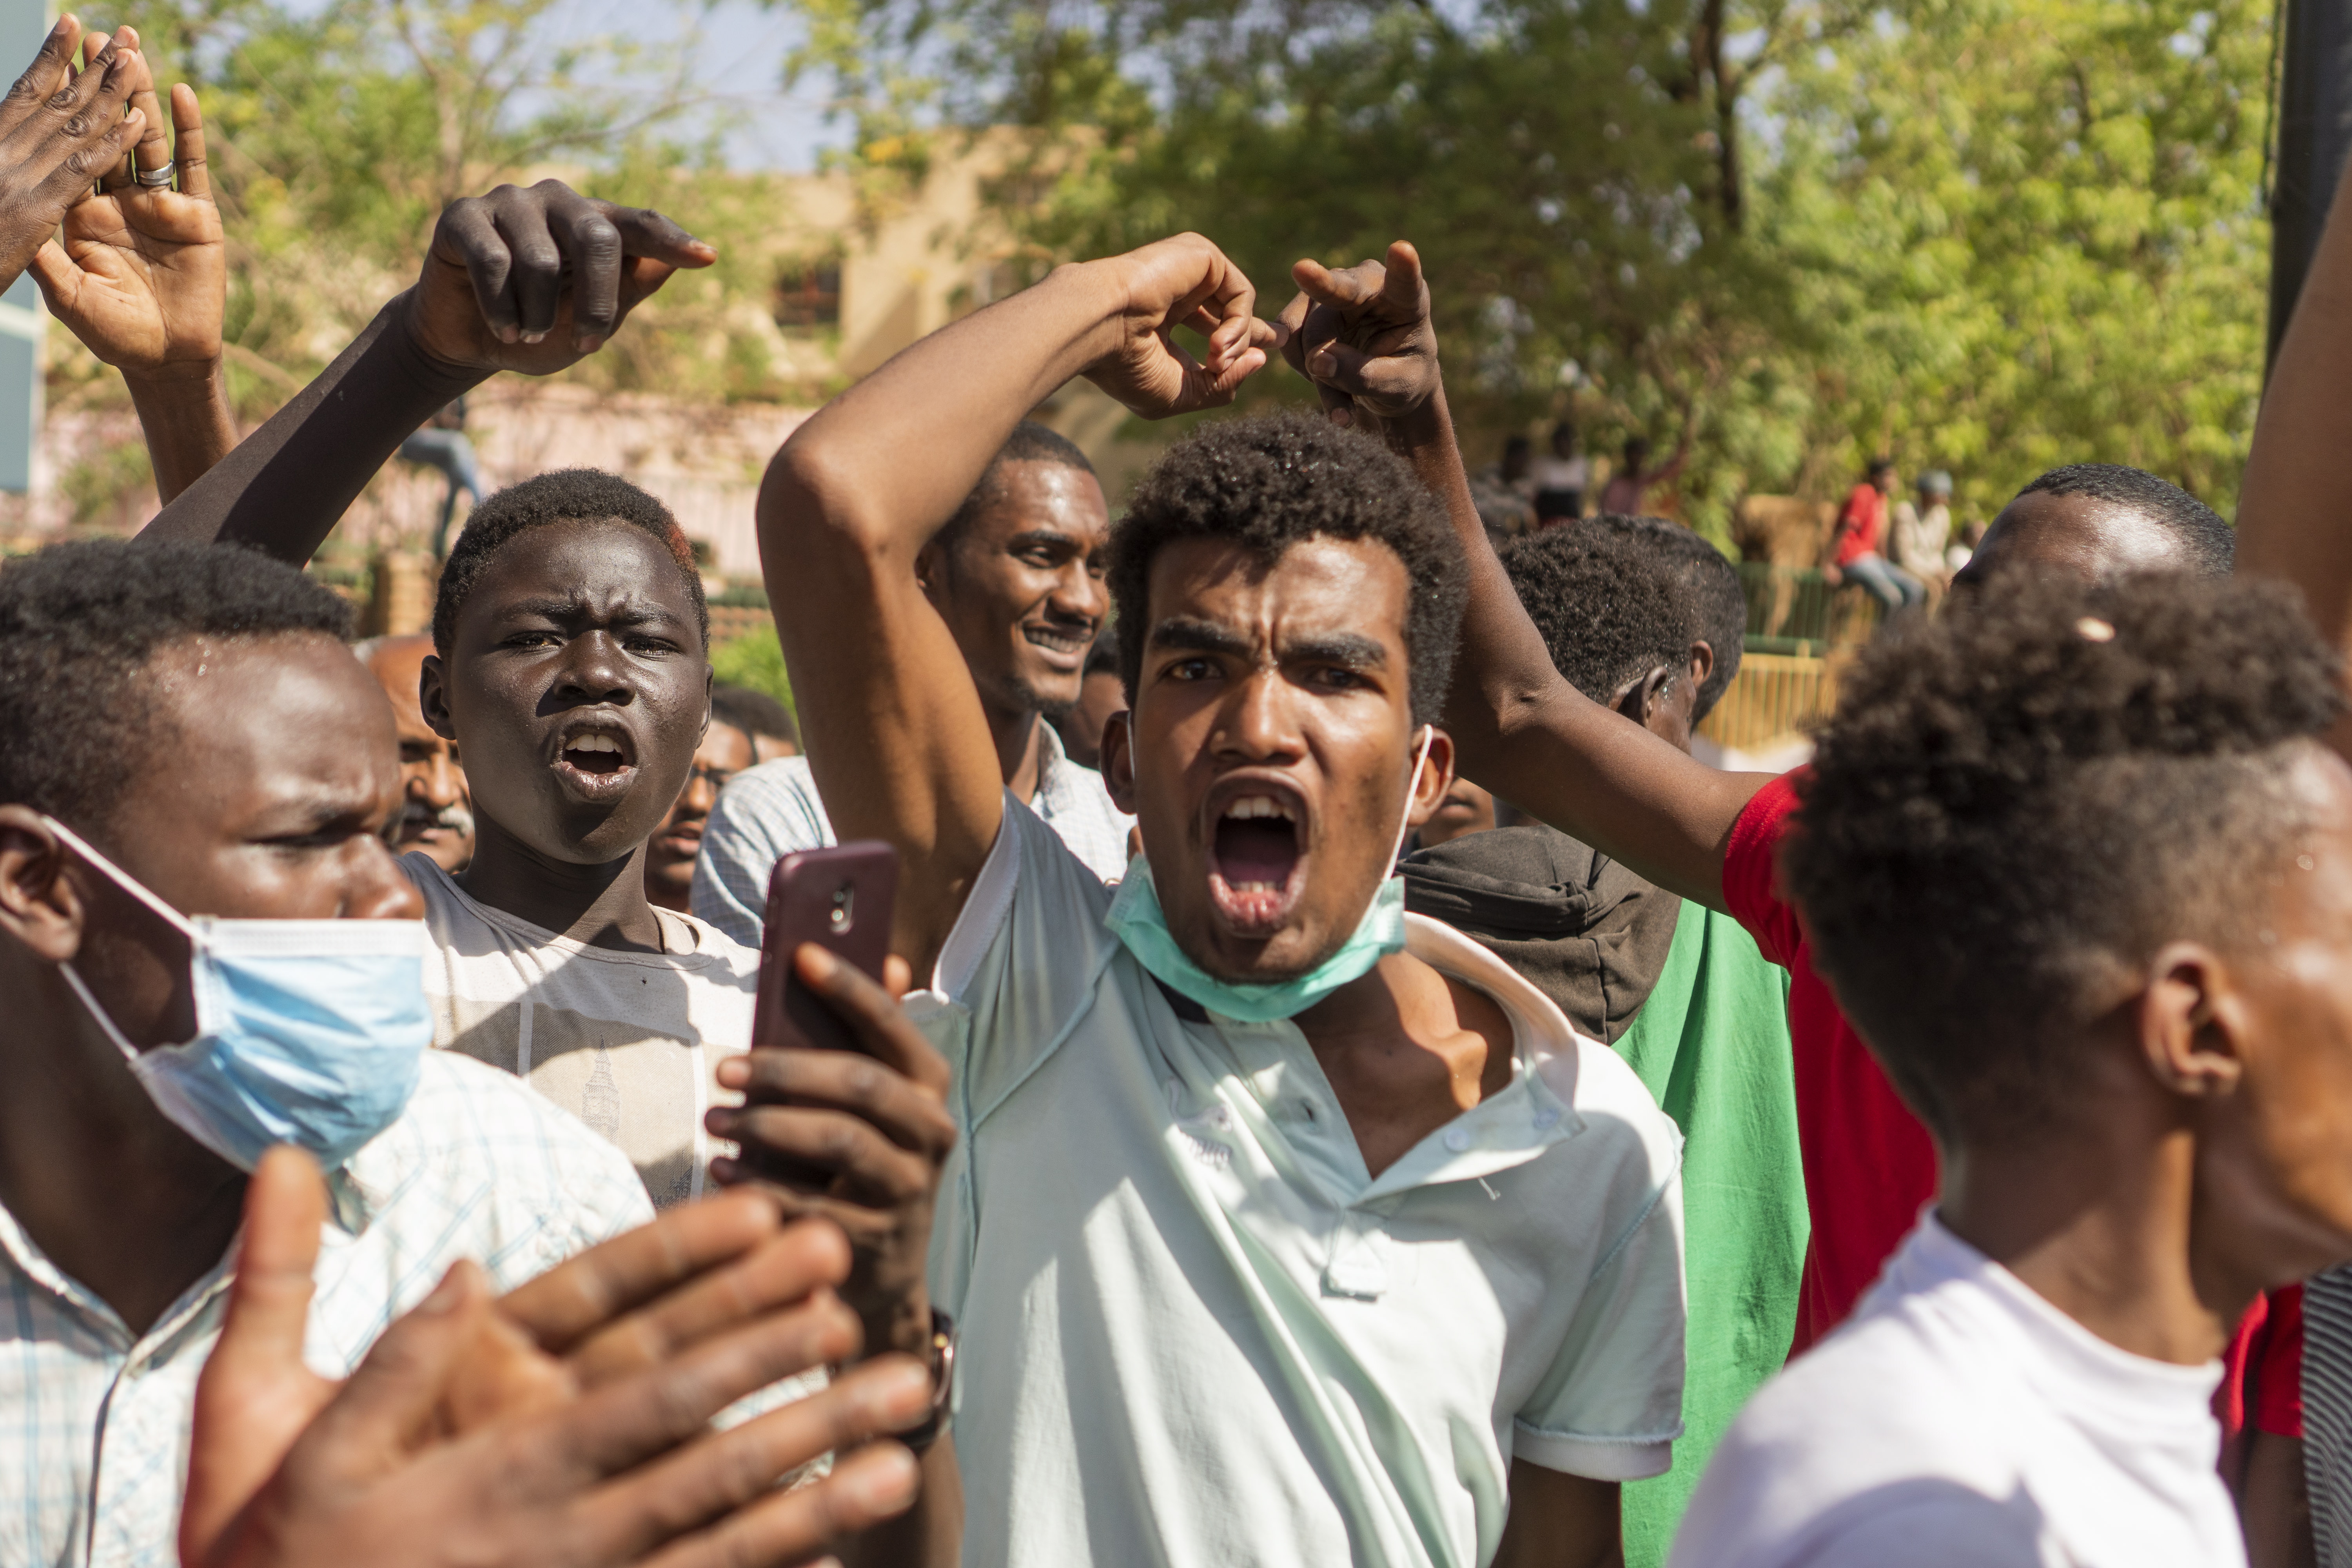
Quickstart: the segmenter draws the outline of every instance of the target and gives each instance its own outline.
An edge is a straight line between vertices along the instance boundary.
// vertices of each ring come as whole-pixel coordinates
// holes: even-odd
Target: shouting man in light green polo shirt
[[[760,538],[817,784],[842,838],[886,837],[903,854],[896,944],[932,983],[908,1003],[954,1068],[950,1103],[962,1131],[934,1216],[929,1300],[959,1323],[953,1436],[927,1457],[926,1549],[942,1553],[959,1527],[966,1563],[1110,1565],[1608,1563],[1619,1553],[1618,1485],[1664,1470],[1678,1430],[1684,1335],[1677,1137],[1628,1068],[1476,943],[1403,910],[1394,852],[1449,786],[1452,742],[1435,728],[1466,592],[1458,549],[1425,479],[1459,472],[1433,358],[1387,404],[1358,399],[1353,423],[1289,414],[1212,426],[1170,450],[1114,529],[1109,577],[1131,710],[1107,726],[1103,772],[1145,849],[1109,889],[1005,789],[982,710],[954,640],[919,587],[912,564],[1021,417],[1079,374],[1148,417],[1220,405],[1291,331],[1253,319],[1254,289],[1211,243],[1189,235],[1052,277],[918,343],[804,425],[769,469]],[[1324,310],[1348,308],[1349,279],[1300,264]],[[1198,360],[1172,341],[1180,326],[1206,334]],[[812,1117],[809,1138],[864,1136]],[[1391,268],[1391,287],[1420,290],[1418,271]]]

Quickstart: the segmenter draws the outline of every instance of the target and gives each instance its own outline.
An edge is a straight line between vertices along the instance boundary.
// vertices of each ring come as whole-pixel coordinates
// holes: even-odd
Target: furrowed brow
[[[1344,668],[1368,670],[1386,668],[1390,656],[1386,645],[1375,638],[1354,633],[1330,633],[1323,634],[1306,634],[1284,639],[1279,655],[1284,661],[1301,661],[1335,665]]]
[[[1227,627],[1213,622],[1189,617],[1171,617],[1155,625],[1146,645],[1152,649],[1191,651],[1247,658],[1254,649],[1249,639]]]

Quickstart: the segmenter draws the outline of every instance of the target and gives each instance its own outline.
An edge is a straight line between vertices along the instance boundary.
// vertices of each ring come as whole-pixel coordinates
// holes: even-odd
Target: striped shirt
[[[479,1261],[501,1290],[519,1285],[586,1247],[650,1220],[653,1212],[628,1157],[511,1077],[450,1053],[427,1052],[416,1092],[402,1117],[330,1178],[334,1215],[323,1234],[305,1358],[320,1375],[348,1376],[393,1319],[422,1300],[458,1258]],[[218,1332],[230,1271],[226,1257],[138,1335],[101,1299],[58,1269],[0,1206],[0,1564],[173,1568],[195,1382]]]
[[[2352,1566],[2352,1268],[2340,1268],[2313,1277],[2303,1289],[2301,1378],[2304,1453],[2315,1562],[2323,1568]]]
[[[769,879],[782,855],[832,846],[837,842],[805,757],[793,756],[758,765],[736,776],[722,793],[706,826],[693,879],[691,903],[694,914],[745,946],[758,948],[761,942]],[[1039,722],[1038,787],[1028,806],[1098,879],[1110,883],[1123,877],[1129,858],[1129,836],[1135,820],[1114,806],[1098,773],[1069,760],[1054,728]]]

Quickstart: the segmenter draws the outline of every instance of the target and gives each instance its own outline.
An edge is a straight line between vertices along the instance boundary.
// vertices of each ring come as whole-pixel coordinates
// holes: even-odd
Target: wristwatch
[[[950,1426],[953,1378],[956,1356],[956,1334],[952,1319],[944,1311],[932,1308],[929,1361],[933,1382],[933,1392],[929,1413],[921,1426],[898,1435],[899,1440],[919,1455],[924,1453]]]

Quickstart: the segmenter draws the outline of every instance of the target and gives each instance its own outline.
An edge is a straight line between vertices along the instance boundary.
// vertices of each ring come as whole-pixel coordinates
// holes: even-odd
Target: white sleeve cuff
[[[1673,1436],[1610,1437],[1545,1431],[1516,1422],[1512,1457],[1549,1469],[1602,1481],[1632,1481],[1663,1475],[1672,1467]]]

